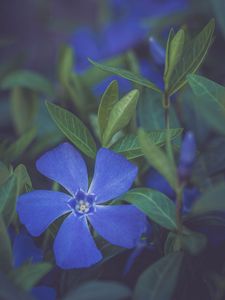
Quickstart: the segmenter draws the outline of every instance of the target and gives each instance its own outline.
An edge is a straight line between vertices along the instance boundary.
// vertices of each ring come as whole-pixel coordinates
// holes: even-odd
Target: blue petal
[[[43,257],[43,253],[42,253],[41,249],[37,248],[34,242],[31,237],[27,234],[23,233],[20,233],[15,237],[13,245],[13,249],[14,267],[18,267],[22,265],[24,263],[28,261],[34,263],[36,263],[42,261]]]
[[[101,147],[97,154],[94,175],[89,191],[91,193],[95,193],[97,202],[100,203],[113,199],[128,191],[132,184],[137,174],[138,170],[136,166],[132,164],[126,159],[122,156],[110,150]]]
[[[143,213],[142,213],[132,205],[125,205],[105,206],[101,206],[97,205],[95,213],[88,215],[89,220],[96,231],[105,239],[111,243],[123,247],[130,248],[135,247],[139,239],[142,234],[146,229],[146,219]]]
[[[64,187],[72,194],[74,195],[79,188],[87,192],[88,184],[88,178],[86,165],[81,155],[70,143],[64,143],[53,149],[49,151],[37,160],[36,165],[37,169],[44,175],[49,178],[59,183]]]
[[[53,221],[62,215],[72,210],[65,203],[71,198],[70,196],[60,192],[41,190],[36,190],[38,191],[33,191],[20,196],[17,201],[17,211],[19,215],[21,223],[25,225],[27,229],[32,235],[37,236],[41,234]]]
[[[88,267],[96,263],[101,260],[102,256],[100,252],[97,248],[89,230],[86,218],[85,217],[79,218],[72,214],[66,218],[64,222],[60,228],[55,240],[54,245],[54,251],[56,260],[56,264],[60,267],[64,269],[77,268],[83,268]]]
[[[33,287],[31,294],[32,292],[32,297],[33,295],[35,299],[40,300],[55,300],[56,298],[56,291],[52,288],[45,286],[39,286],[34,288]]]

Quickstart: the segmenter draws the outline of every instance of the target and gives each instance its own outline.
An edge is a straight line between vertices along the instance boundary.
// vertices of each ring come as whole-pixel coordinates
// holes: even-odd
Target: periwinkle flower
[[[178,174],[181,181],[186,180],[190,175],[195,158],[196,154],[196,144],[194,134],[190,131],[188,131],[185,135],[183,140],[182,143],[180,151],[180,156],[178,168]]]
[[[108,149],[102,148],[97,152],[94,175],[90,186],[88,190],[88,177],[86,165],[81,155],[73,146],[68,143],[63,143],[54,149],[44,154],[36,163],[37,169],[45,176],[61,184],[69,193],[43,190],[37,190],[20,196],[17,203],[17,210],[21,221],[32,235],[37,236],[41,234],[51,223],[61,216],[67,215],[61,226],[54,241],[54,251],[57,265],[64,269],[88,267],[98,262],[103,256],[96,246],[90,232],[88,223],[90,223],[97,233],[112,244],[127,248],[131,248],[135,246],[141,235],[145,230],[146,219],[144,215],[132,205],[102,205],[102,204],[119,196],[126,192],[131,186],[137,174],[137,167],[131,163],[122,156]]]

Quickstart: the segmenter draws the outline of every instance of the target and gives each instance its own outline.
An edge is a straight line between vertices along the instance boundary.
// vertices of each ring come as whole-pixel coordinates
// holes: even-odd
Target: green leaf
[[[19,138],[7,148],[4,154],[4,160],[7,162],[11,162],[19,158],[19,157],[31,143],[35,137],[36,133],[36,129],[35,128],[31,128],[30,130],[26,132]]]
[[[191,214],[198,215],[203,214],[207,214],[211,212],[224,212],[225,210],[225,203],[224,199],[225,193],[225,184],[223,183],[206,191],[194,204],[191,210]]]
[[[184,45],[184,50],[182,54],[181,58],[174,69],[171,75],[168,83],[167,92],[170,95],[174,94],[178,90],[183,87],[186,82],[186,76],[190,73],[195,73],[198,69],[203,61],[212,42],[213,35],[215,26],[215,21],[211,20],[197,36],[186,45]]]
[[[156,85],[139,75],[133,73],[129,71],[118,68],[116,68],[100,64],[89,59],[89,60],[93,65],[102,70],[108,72],[118,75],[131,81],[140,85],[156,91],[160,93],[161,93],[161,91]]]
[[[4,272],[8,272],[12,267],[12,252],[10,239],[5,225],[3,219],[0,214],[0,259],[0,270]]]
[[[0,88],[4,90],[13,89],[11,88],[19,87],[26,88],[34,91],[43,93],[49,96],[53,96],[54,94],[53,88],[51,84],[48,80],[48,79],[41,75],[35,72],[26,70],[20,70],[9,74],[4,78],[3,79],[0,85]]]
[[[59,60],[58,65],[58,74],[60,82],[66,87],[70,78],[70,75],[74,66],[73,51],[73,49],[67,46],[63,46],[60,50]]]
[[[92,136],[87,127],[83,124],[81,120],[73,114],[65,109],[61,108],[61,107],[56,105],[49,102],[46,102],[46,106],[53,120],[59,128],[70,141],[78,148],[88,156],[92,158],[94,158],[96,153],[96,145],[94,140]]]
[[[147,215],[149,218],[158,224],[170,230],[176,229],[176,209],[174,203],[167,196],[162,193],[155,190],[150,189],[146,188],[137,188],[131,190],[121,197],[123,199],[134,205]]]
[[[134,291],[134,295],[133,300],[172,300],[173,295],[176,287],[178,278],[179,278],[179,274],[183,259],[183,252],[175,252],[165,256],[156,262],[144,271],[139,278]]]
[[[10,172],[6,165],[2,162],[0,160],[0,187],[4,182],[5,184],[5,182],[8,178],[10,176]]]
[[[119,101],[114,105],[109,115],[107,125],[103,133],[103,137],[102,140],[103,146],[107,146],[114,134],[116,133],[128,124],[134,113],[136,109],[137,102],[139,95],[139,91],[137,90],[133,90],[127,94]]]
[[[8,179],[0,188],[0,213],[1,215],[4,211],[6,204],[10,205],[13,203],[14,206],[16,198],[17,192],[17,181],[15,176],[13,175],[8,178]]]
[[[197,99],[195,99],[197,103],[198,113],[202,115],[205,120],[212,126],[221,132],[225,134],[225,87],[222,86],[202,76],[192,74],[187,76],[187,80],[193,91]]]
[[[17,185],[18,189],[17,194],[21,194],[26,192],[31,191],[32,187],[32,183],[29,175],[26,168],[22,163],[15,168],[14,173],[17,179]]]
[[[110,113],[113,107],[117,102],[119,98],[118,82],[114,80],[114,81],[111,82],[105,91],[101,99],[101,101],[98,110],[98,121],[100,132],[100,136],[102,137],[104,131],[107,125],[108,120],[110,115]]]
[[[167,42],[166,55],[166,61],[164,74],[164,78],[165,86],[167,87],[170,77],[176,65],[180,59],[181,57],[184,45],[185,37],[185,33],[183,29],[182,29],[178,31],[174,37],[174,35],[173,31],[170,31],[169,37]]]
[[[13,299],[20,300],[34,300],[34,298],[30,295],[20,290],[19,288],[12,284],[12,282],[7,278],[3,272],[0,272],[0,299],[5,300],[15,300]]]
[[[129,134],[119,139],[116,143],[112,145],[111,149],[114,151],[124,155],[128,159],[133,159],[144,155],[139,144],[137,135],[133,134]],[[166,143],[166,136],[167,130],[163,129],[165,130],[157,130],[149,132],[147,132],[148,137],[152,140],[151,141],[157,145],[162,146]],[[180,136],[183,130],[182,128],[175,128],[173,129],[169,129],[169,135],[171,140],[175,139],[176,137]]]
[[[40,279],[50,271],[52,267],[51,264],[43,262],[44,263],[29,264],[25,264],[13,270],[8,274],[11,279],[15,284],[17,286],[23,290],[28,291],[39,282]]]
[[[92,281],[85,283],[79,287],[74,291],[64,298],[62,299],[65,300],[74,300],[72,299],[81,300],[123,300],[131,296],[131,292],[129,288],[119,283],[111,281]]]
[[[177,189],[177,180],[176,167],[161,149],[151,140],[143,129],[140,129],[138,133],[139,142],[142,150],[149,163],[170,183],[171,187],[175,190]]]
[[[11,94],[10,100],[11,104],[11,112],[13,120],[14,125],[17,132],[20,136],[22,134],[32,127],[36,115],[38,110],[38,104],[39,104],[36,93],[30,91],[24,90],[20,87],[16,87],[12,89]]]

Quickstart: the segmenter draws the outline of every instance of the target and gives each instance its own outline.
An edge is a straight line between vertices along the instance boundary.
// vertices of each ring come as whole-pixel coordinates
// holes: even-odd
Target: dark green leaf
[[[7,230],[6,226],[5,226],[3,218],[2,218],[0,214],[0,270],[3,272],[8,272],[12,267],[12,253],[11,244]]]
[[[30,130],[26,132],[19,138],[7,148],[4,154],[4,160],[8,162],[11,162],[19,158],[19,157],[25,150],[28,147],[35,137],[36,133],[36,129],[35,128],[31,128]]]
[[[4,163],[0,161],[0,186],[7,180],[10,175],[10,172],[6,165]]]
[[[155,190],[150,189],[146,188],[138,188],[131,190],[121,197],[123,199],[133,204],[137,207],[143,212],[152,220],[158,224],[170,230],[176,229],[176,209],[174,203],[167,196],[162,193]]]
[[[181,88],[186,82],[186,76],[190,73],[195,73],[198,69],[203,61],[211,44],[215,26],[215,21],[211,20],[197,36],[193,40],[188,43],[188,45],[184,45],[184,50],[182,54],[181,58],[174,69],[170,77],[168,84],[167,91],[169,95],[173,94]]]
[[[151,140],[143,129],[140,129],[138,133],[139,142],[142,150],[149,163],[163,176],[165,177],[165,178],[176,191],[177,187],[177,180],[176,167],[161,149]]]
[[[17,193],[17,180],[15,176],[13,175],[8,178],[8,179],[0,188],[0,213],[1,215],[4,211],[6,204],[11,206],[12,204],[14,207]]]
[[[144,86],[150,89],[152,89],[160,93],[161,93],[161,91],[156,85],[139,75],[133,73],[129,71],[118,68],[116,68],[100,64],[89,59],[89,60],[93,65],[102,70],[108,72],[118,75],[142,86]]]
[[[119,98],[118,83],[116,80],[112,81],[105,91],[101,99],[101,100],[98,111],[98,121],[100,133],[101,136],[101,138],[105,129],[106,128],[110,113],[113,107],[117,102]]]
[[[46,101],[46,105],[49,112],[52,118],[56,124],[59,128],[72,143],[89,157],[94,158],[96,153],[96,145],[94,140],[91,134],[87,128],[82,122],[80,119],[70,112],[56,105]]]
[[[51,84],[48,80],[48,79],[39,74],[32,71],[24,70],[20,70],[9,74],[3,79],[1,83],[0,88],[4,90],[9,89],[15,88],[16,87],[20,87],[30,89],[34,91],[41,92],[49,96],[53,96],[54,92],[53,93],[53,88]]]
[[[119,283],[111,281],[91,281],[89,282],[84,284],[79,287],[73,292],[64,298],[63,300],[75,300],[73,299],[80,300],[122,300],[127,299],[127,297],[131,296],[131,292],[129,288]]]
[[[139,95],[139,91],[137,90],[132,90],[119,101],[114,105],[109,115],[107,125],[103,133],[103,137],[102,140],[103,146],[107,146],[114,134],[127,125],[133,116],[136,109],[137,102]]]
[[[212,126],[221,132],[225,134],[225,87],[222,86],[208,79],[198,75],[191,74],[187,78],[188,82],[190,85],[197,99],[195,99],[197,105],[198,113],[202,115],[205,120]]]
[[[29,264],[25,264],[18,268],[13,270],[8,274],[11,279],[15,284],[17,286],[23,290],[28,291],[39,282],[40,279],[50,271],[52,267],[51,264],[43,262],[44,263]]]
[[[183,259],[183,252],[175,252],[170,254],[169,254],[162,258],[145,270],[139,278],[135,288],[134,295],[134,300],[172,300],[173,295],[176,287],[179,274]]]
[[[192,208],[191,213],[192,214],[197,215],[204,214],[217,211],[220,212],[224,212],[225,210],[225,184],[221,184],[217,186],[212,188],[211,188],[202,195],[195,203]]]
[[[111,149],[126,156],[127,159],[133,159],[144,155],[139,144],[137,135],[133,134],[129,134],[119,139],[116,143],[112,145]],[[167,130],[163,129],[165,130],[157,130],[149,132],[147,132],[148,137],[152,140],[151,141],[157,145],[161,146],[165,144],[166,142],[166,134]],[[169,129],[169,133],[170,137],[171,140],[176,138],[176,137],[180,136],[183,130],[182,128],[176,128],[172,129]]]

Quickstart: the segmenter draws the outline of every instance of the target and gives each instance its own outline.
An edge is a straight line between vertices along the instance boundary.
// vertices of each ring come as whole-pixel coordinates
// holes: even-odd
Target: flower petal
[[[101,147],[97,154],[94,175],[89,191],[90,193],[94,193],[96,196],[97,203],[101,203],[112,199],[119,196],[127,191],[131,186],[137,174],[137,167],[129,162],[126,158],[110,150]]]
[[[39,172],[45,176],[59,183],[69,191],[74,196],[76,192],[80,187],[83,191],[87,191],[88,185],[88,181],[87,168],[85,163],[81,155],[71,144],[67,143],[63,143],[58,146],[52,150],[49,151],[39,158],[36,163],[36,166]]]
[[[142,233],[146,230],[146,219],[143,213],[141,213],[138,209],[131,205],[126,205],[104,206],[96,205],[96,212],[87,216],[96,231],[104,238],[111,243],[122,247],[131,248],[136,246]]]
[[[56,259],[56,264],[60,267],[64,269],[77,268],[83,268],[88,267],[96,263],[101,260],[102,256],[100,252],[97,248],[89,230],[86,218],[85,217],[79,218],[74,215],[75,214],[70,214],[65,220],[60,228],[55,240],[54,245],[54,251]]]
[[[62,215],[70,211],[71,210],[66,203],[71,197],[70,196],[60,192],[52,191],[40,190],[36,190],[38,191],[33,191],[20,196],[17,201],[17,211],[19,215],[21,222],[25,225],[27,229],[32,235],[37,236],[41,234],[53,221]]]

